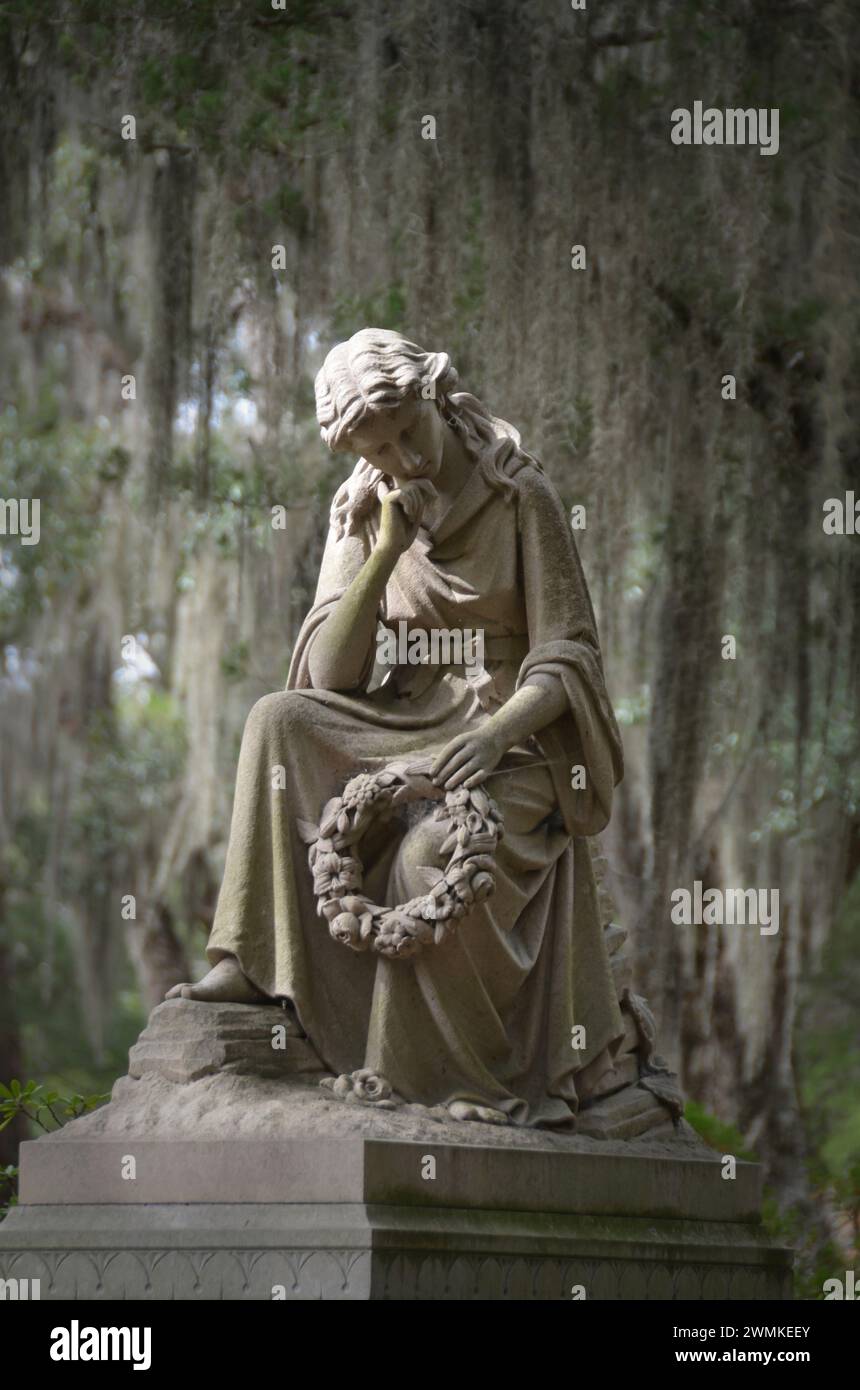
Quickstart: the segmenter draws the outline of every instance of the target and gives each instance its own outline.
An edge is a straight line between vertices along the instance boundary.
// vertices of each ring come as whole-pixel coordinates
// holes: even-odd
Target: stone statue
[[[224,879],[207,953],[212,968],[200,983],[177,985],[168,996],[217,1003],[284,1003],[322,1061],[333,1096],[445,1108],[450,1118],[571,1130],[581,1106],[612,1089],[619,1056],[639,1052],[629,1084],[666,1069],[651,1063],[648,1009],[613,978],[588,839],[605,827],[622,769],[622,745],[605,687],[594,615],[567,516],[554,489],[513,428],[463,390],[447,353],[424,351],[395,332],[366,328],[330,351],[316,381],[318,420],[328,448],[361,456],[334,499],[316,598],[298,636],[286,689],[257,702],[245,726]],[[440,634],[442,659],[409,660],[424,639]]]
[[[367,329],[331,350],[317,379],[318,416],[326,444],[362,456],[336,497],[315,600],[298,636],[285,692],[268,695],[253,708],[244,732],[224,879],[208,947],[211,970],[198,985],[178,985],[152,1013],[107,1104],[22,1148],[21,1200],[0,1228],[0,1277],[42,1279],[48,1298],[370,1299],[786,1298],[792,1258],[758,1227],[761,1172],[744,1161],[728,1184],[720,1160],[683,1120],[677,1082],[654,1052],[655,1022],[633,985],[597,842],[623,769],[620,738],[605,690],[595,623],[567,517],[552,487],[513,429],[458,386],[450,360],[389,332]]]

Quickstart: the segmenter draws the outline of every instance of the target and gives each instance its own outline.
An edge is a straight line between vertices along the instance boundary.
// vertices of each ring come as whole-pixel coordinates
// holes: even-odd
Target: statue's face
[[[407,481],[418,477],[435,478],[441,466],[444,443],[444,425],[435,401],[413,397],[405,400],[393,410],[381,412],[365,421],[345,438],[344,447],[363,456],[369,463],[397,481]]]

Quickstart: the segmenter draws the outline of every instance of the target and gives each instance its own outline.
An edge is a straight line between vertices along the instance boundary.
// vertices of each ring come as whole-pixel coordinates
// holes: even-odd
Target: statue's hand
[[[457,735],[440,753],[434,762],[431,775],[434,782],[450,791],[461,784],[470,789],[480,784],[497,765],[507,750],[503,740],[487,724],[480,730]]]
[[[437,494],[432,484],[424,478],[401,483],[397,488],[385,490],[382,498],[380,527],[377,546],[385,552],[399,556],[411,546],[417,534],[425,507]]]

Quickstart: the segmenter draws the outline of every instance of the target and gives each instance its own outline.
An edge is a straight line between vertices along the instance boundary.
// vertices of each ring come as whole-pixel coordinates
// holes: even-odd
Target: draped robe
[[[484,629],[483,668],[396,666],[381,684],[371,645],[359,688],[349,694],[313,689],[308,655],[321,626],[372,550],[379,520],[378,501],[350,535],[328,535],[315,601],[296,642],[286,691],[266,696],[251,709],[243,738],[225,873],[207,953],[212,964],[232,953],[249,979],[268,996],[288,999],[326,1067],[338,1073],[369,1067],[407,1101],[433,1105],[461,1100],[492,1106],[517,1124],[573,1128],[577,1108],[608,1070],[624,1032],[604,946],[587,839],[605,826],[622,766],[621,742],[604,683],[594,617],[571,531],[559,497],[540,469],[528,462],[515,473],[513,499],[490,484],[480,464],[433,531],[423,526],[394,569],[379,607],[379,622],[393,629]],[[332,940],[317,908],[299,821],[318,822],[323,805],[356,773],[437,754],[457,733],[477,728],[520,686],[537,675],[562,684],[568,703],[561,717],[508,753],[484,784],[504,815],[494,894],[458,923],[452,939],[404,960],[354,952]],[[375,901],[392,905],[427,891],[426,868],[444,868],[428,817],[369,830],[358,849],[365,868],[364,891]],[[360,487],[368,466],[360,462],[346,488]],[[585,787],[572,778],[573,767],[585,768]]]

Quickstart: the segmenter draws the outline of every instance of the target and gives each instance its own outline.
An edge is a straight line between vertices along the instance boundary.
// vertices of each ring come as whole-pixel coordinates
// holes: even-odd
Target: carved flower
[[[445,898],[438,903],[435,921],[436,923],[448,921],[458,915],[459,902],[453,890],[449,890]]]
[[[447,793],[446,798],[446,804],[450,808],[468,805],[471,798],[469,790],[465,788],[459,788]]]
[[[392,1091],[392,1087],[385,1078],[368,1069],[361,1069],[352,1073],[353,1089],[354,1094],[361,1100],[375,1102],[388,1099]]]
[[[421,942],[417,936],[396,936],[389,938],[380,938],[380,942],[386,942],[377,946],[377,952],[390,958],[405,959],[417,954],[421,948]]]
[[[336,871],[339,865],[340,860],[340,856],[334,852],[317,855],[314,866],[315,872],[320,873],[332,873]]]
[[[471,882],[471,887],[475,901],[479,902],[489,897],[492,893],[495,885],[493,876],[489,873],[485,872],[480,872],[474,876]]]
[[[354,777],[347,783],[342,796],[343,804],[350,808],[355,808],[372,802],[379,791],[376,778],[373,774],[363,773]]]
[[[354,1103],[361,1102],[373,1104],[385,1109],[394,1109],[397,1103],[390,1099],[392,1092],[391,1086],[385,1078],[368,1069],[362,1069],[351,1073],[325,1077],[319,1082],[320,1086],[329,1090],[339,1099]]]
[[[344,857],[340,862],[337,872],[332,874],[329,891],[334,894],[342,893],[350,889],[360,888],[362,880],[361,866],[355,858]]]
[[[340,912],[330,924],[329,931],[333,939],[356,950],[366,949],[365,943],[361,941],[361,926],[359,918],[352,913],[346,912]]]
[[[321,837],[314,842],[310,847],[308,851],[308,859],[311,869],[314,870],[319,859],[333,851],[333,843],[331,839]]]

